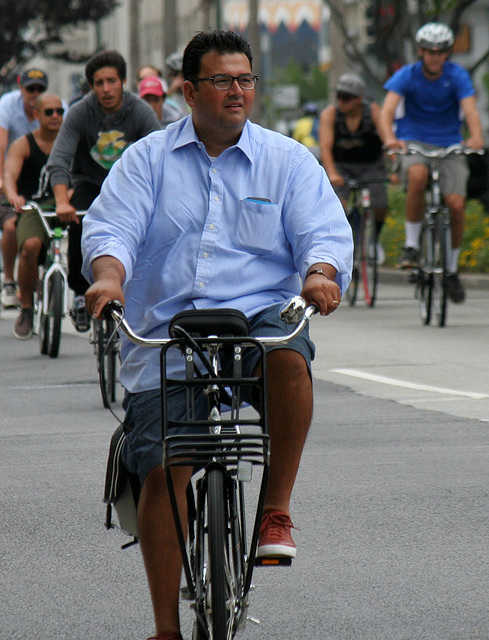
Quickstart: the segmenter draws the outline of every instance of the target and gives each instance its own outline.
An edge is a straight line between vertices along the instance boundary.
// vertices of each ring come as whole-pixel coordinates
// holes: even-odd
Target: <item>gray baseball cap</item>
[[[350,73],[346,73],[341,76],[338,81],[336,85],[335,90],[347,93],[357,97],[363,97],[366,92],[366,84],[363,79],[356,75]]]

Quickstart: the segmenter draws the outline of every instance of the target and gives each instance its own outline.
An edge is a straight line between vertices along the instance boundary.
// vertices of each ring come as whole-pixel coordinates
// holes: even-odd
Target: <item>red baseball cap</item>
[[[167,88],[166,84],[164,80],[155,76],[149,76],[141,81],[139,85],[139,97],[141,98],[146,95],[165,96],[167,92]]]

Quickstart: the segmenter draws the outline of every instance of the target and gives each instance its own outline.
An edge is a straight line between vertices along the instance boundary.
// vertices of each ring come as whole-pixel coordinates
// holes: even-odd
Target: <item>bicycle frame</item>
[[[61,248],[62,240],[67,237],[67,231],[58,225],[51,227],[49,221],[55,221],[57,217],[55,212],[44,212],[41,208],[38,203],[31,201],[26,204],[23,210],[28,211],[36,211],[49,239],[49,244],[46,255],[46,260],[45,264],[41,266],[41,299],[35,310],[34,324],[33,329],[34,333],[39,334],[41,327],[41,320],[43,315],[47,316],[49,313],[49,297],[50,283],[53,278],[55,273],[59,273],[62,281],[62,288],[63,292],[62,301],[62,316],[66,315],[68,311],[68,280],[67,275],[62,263],[61,254]]]
[[[37,202],[31,200],[21,209],[36,212],[49,239],[45,262],[40,268],[40,281],[34,293],[34,313],[33,332],[40,336],[40,346],[42,354],[47,354],[51,357],[57,357],[60,343],[62,318],[67,315],[69,304],[69,294],[68,277],[62,262],[62,241],[68,236],[68,232],[62,225],[54,211],[45,212]],[[77,216],[83,216],[86,212],[77,212]]]
[[[427,192],[429,200],[425,209],[423,220],[424,227],[434,233],[436,230],[437,226],[441,225],[442,232],[445,237],[445,248],[448,256],[451,251],[451,222],[449,209],[443,204],[441,191],[439,167],[439,157],[436,157],[430,168],[429,182]],[[428,245],[429,251],[427,255],[428,269],[428,273],[434,273],[438,269],[434,266],[435,256],[435,247],[433,242]]]
[[[374,306],[376,296],[377,278],[376,222],[371,206],[369,183],[355,180],[346,180],[345,184],[349,189],[349,195],[346,214],[352,228],[354,243],[354,252],[352,280],[346,294],[350,307],[356,303],[359,282],[361,278],[365,301],[368,307]]]

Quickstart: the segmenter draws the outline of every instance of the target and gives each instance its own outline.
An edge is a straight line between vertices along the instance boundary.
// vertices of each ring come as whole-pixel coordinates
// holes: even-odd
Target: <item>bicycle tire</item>
[[[216,466],[208,470],[207,477],[207,522],[208,564],[210,592],[211,600],[208,609],[208,618],[212,640],[227,640],[233,637],[234,633],[232,629],[233,620],[231,615],[229,598],[232,588],[229,582],[232,574],[230,567],[229,558],[227,519],[228,510],[226,502],[224,475],[224,469]]]
[[[41,354],[47,355],[51,358],[57,358],[59,351],[61,336],[61,328],[63,312],[63,303],[64,283],[62,275],[59,271],[54,271],[49,279],[48,286],[48,302],[47,304],[48,310],[47,314],[42,314],[41,319]]]
[[[43,301],[43,280],[41,279],[37,284],[36,289],[34,292],[33,300],[34,316],[34,329],[38,331],[40,352],[43,355],[47,355],[48,349],[47,337],[44,326]]]
[[[438,327],[442,327],[446,325],[447,305],[447,298],[446,279],[448,275],[448,271],[449,249],[451,244],[449,236],[450,232],[450,227],[445,225],[442,216],[438,214],[435,235],[434,258],[433,285],[433,306]]]
[[[368,307],[373,307],[376,299],[377,279],[377,258],[376,235],[376,223],[374,214],[372,209],[365,209],[362,221],[361,244],[361,255],[362,281],[365,301]]]
[[[361,245],[361,218],[358,210],[354,208],[348,215],[348,219],[352,228],[354,247],[353,265],[351,282],[346,292],[346,297],[350,306],[354,306],[357,298],[360,272],[358,264],[359,262],[359,253]]]
[[[428,325],[431,319],[433,283],[432,263],[433,241],[433,231],[431,227],[428,227],[423,224],[420,237],[420,247],[419,262],[417,282],[417,288],[420,316],[423,324]]]
[[[109,408],[111,403],[116,402],[117,376],[117,364],[119,356],[119,349],[110,339],[115,329],[115,322],[111,319],[103,319],[101,320],[96,320],[94,324],[97,365],[101,386],[101,391],[103,403],[105,408]]]

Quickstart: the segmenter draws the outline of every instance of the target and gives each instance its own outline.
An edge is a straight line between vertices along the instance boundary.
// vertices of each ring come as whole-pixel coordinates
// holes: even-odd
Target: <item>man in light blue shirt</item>
[[[196,35],[184,52],[184,95],[193,115],[135,143],[114,166],[84,221],[83,249],[85,274],[94,283],[86,293],[87,308],[97,318],[108,301],[118,299],[125,302],[126,318],[137,332],[147,337],[164,336],[171,316],[182,309],[219,307],[240,309],[250,320],[253,335],[262,335],[266,324],[274,334],[288,332],[278,321],[278,305],[299,291],[309,303],[317,303],[323,316],[335,311],[349,282],[353,249],[350,227],[322,168],[303,145],[249,122],[257,77],[252,75],[251,52],[245,39],[230,32],[209,32]],[[161,447],[154,445],[149,453],[147,441],[132,432],[159,435],[159,414],[155,409],[151,427],[146,416],[159,401],[159,353],[155,350],[140,348],[124,341],[121,380],[129,392],[125,400],[127,445],[123,456],[127,468],[138,473],[143,486],[138,513],[138,530],[153,602],[158,640],[180,640],[178,606],[181,563],[168,502]],[[286,347],[268,352],[271,466],[258,554],[295,556],[296,550],[290,534],[289,502],[312,414],[312,387],[309,364],[315,349],[306,334]],[[176,485],[177,496],[184,496],[190,472],[180,467]]]

